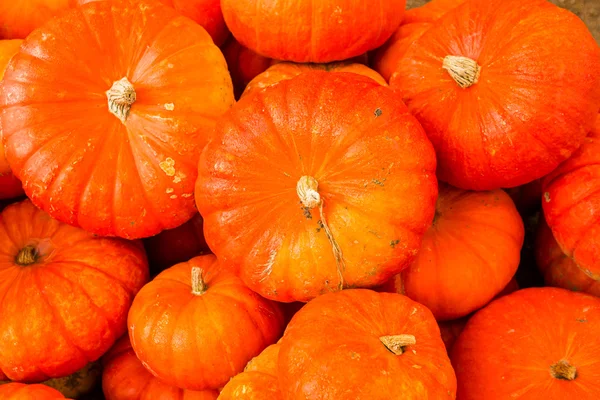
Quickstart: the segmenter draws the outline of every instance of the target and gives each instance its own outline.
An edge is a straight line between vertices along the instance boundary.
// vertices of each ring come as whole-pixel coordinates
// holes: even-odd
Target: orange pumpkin
[[[3,339],[0,349],[0,368],[9,379],[17,381],[42,381],[49,378],[66,376],[84,367],[88,362],[96,360],[126,331],[127,312],[136,293],[148,279],[148,266],[141,243],[100,237],[59,222],[26,201],[7,206],[0,215],[0,298],[4,299],[0,306],[0,335]]]
[[[219,392],[213,390],[205,391],[190,391],[167,385],[156,378],[143,366],[134,353],[128,336],[124,335],[103,358],[103,366],[102,387],[106,400],[152,400],[156,399],[165,400],[216,400]]]
[[[284,398],[290,400],[334,399],[338,400],[441,399],[455,399],[456,379],[441,339],[439,329],[431,313],[427,308],[405,296],[387,293],[378,293],[363,289],[351,289],[335,293],[326,294],[311,301],[296,314],[288,326],[282,340],[278,361],[279,384]]]
[[[438,323],[442,340],[446,348],[447,353],[450,354],[453,347],[456,341],[464,329],[469,319],[469,315],[458,319],[446,321],[438,321]]]
[[[172,7],[183,15],[193,20],[206,29],[217,46],[222,45],[228,37],[229,33],[222,14],[220,4],[220,0],[159,0],[164,4]]]
[[[482,307],[498,294],[511,280],[519,266],[521,249],[524,241],[524,228],[522,220],[510,197],[502,190],[483,192],[471,192],[458,189],[442,184],[439,188],[439,194],[434,222],[425,235],[422,246],[416,259],[410,267],[395,277],[393,283],[395,290],[427,306],[438,320],[448,320],[462,317]]]
[[[543,218],[540,222],[537,234],[535,246],[535,253],[537,264],[544,278],[545,285],[559,287],[569,290],[591,294],[600,297],[600,280],[593,279],[584,273],[571,258],[564,253],[556,241],[550,229]]]
[[[273,2],[269,0],[222,0],[221,5],[226,23],[237,40],[243,45],[266,57],[287,61],[323,63],[348,59],[362,54],[383,44],[398,27],[402,19],[406,0],[385,0],[374,2],[367,0],[325,0],[282,2]]]
[[[54,389],[44,385],[36,384],[29,385],[20,383],[8,383],[10,384],[0,385],[0,398],[3,400],[51,400],[66,399],[61,393]]]
[[[313,70],[242,98],[219,123],[215,138],[205,149],[201,157],[196,192],[198,209],[205,219],[205,239],[217,257],[235,269],[248,286],[265,297],[283,302],[306,301],[323,293],[349,287],[367,287],[381,284],[409,265],[419,248],[422,237],[433,217],[437,188],[433,150],[420,126],[393,92],[367,77],[348,73],[331,73]]]
[[[165,229],[175,228],[191,218],[195,212],[193,192],[199,154],[211,135],[215,121],[234,102],[231,82],[223,56],[204,29],[170,8],[151,0],[125,0],[117,2],[91,2],[49,22],[26,39],[7,69],[0,95],[1,119],[6,156],[14,173],[24,184],[25,191],[35,204],[59,220],[100,235],[133,238],[152,236]]]
[[[192,390],[219,389],[233,376],[242,371],[247,362],[279,338],[283,329],[283,315],[277,304],[261,297],[246,287],[239,278],[221,265],[213,254],[194,258],[188,262],[175,265],[161,273],[138,293],[131,307],[128,318],[129,332],[133,349],[146,368],[166,384]]]
[[[520,213],[525,216],[537,210],[541,207],[542,195],[542,179],[537,179],[527,184],[513,188],[507,189],[506,191],[512,199]]]
[[[238,374],[229,381],[222,390],[218,398],[220,400],[283,400],[278,381],[278,370],[277,368],[280,343],[269,346],[259,355],[251,360],[247,365],[242,373]]]
[[[226,43],[222,50],[228,65],[236,94],[236,98],[238,98],[251,80],[264,71],[275,62],[274,60],[260,55],[253,51],[241,45],[235,38],[231,37]]]
[[[24,39],[35,29],[42,25],[53,17],[59,15],[77,3],[77,0],[21,0],[17,1],[0,1],[0,39]]]
[[[284,62],[286,63],[278,63],[272,66],[262,73],[257,76],[247,85],[243,95],[245,96],[252,92],[260,90],[273,85],[283,80],[289,80],[299,75],[304,72],[314,70],[321,70],[331,72],[345,72],[359,74],[370,78],[383,86],[388,86],[384,78],[375,71],[362,64],[350,62],[345,62],[325,64],[299,64]]]
[[[592,126],[600,105],[600,48],[584,24],[577,16],[544,0],[491,0],[485,1],[469,0],[434,23],[405,53],[390,80],[390,86],[398,90],[410,110],[422,124],[437,152],[439,179],[459,188],[474,190],[485,190],[522,185],[548,174],[577,149]]]
[[[584,143],[570,159],[565,162],[543,181],[544,192],[542,201],[545,218],[553,233],[554,237],[565,254],[575,262],[587,275],[596,280],[600,280],[600,222],[600,114],[594,128],[586,139]]]
[[[556,288],[530,288],[521,290],[496,300],[473,316],[453,347],[452,358],[458,381],[457,398],[463,400],[502,400],[513,398],[527,400],[600,399],[600,388],[597,383],[600,375],[600,349],[598,345],[597,333],[600,328],[600,298]]]

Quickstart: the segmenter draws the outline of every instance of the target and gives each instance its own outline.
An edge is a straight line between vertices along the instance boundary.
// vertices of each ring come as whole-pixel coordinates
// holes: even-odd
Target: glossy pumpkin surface
[[[458,391],[457,398],[462,400],[481,399],[484,392],[486,400],[501,400],[515,398],[526,400],[595,399],[600,397],[600,389],[597,384],[600,373],[600,349],[597,338],[597,332],[600,327],[600,298],[556,288],[530,288],[521,290],[496,300],[473,316],[453,347],[452,358],[458,381]]]
[[[88,362],[97,360],[126,330],[127,312],[136,293],[148,279],[148,266],[141,243],[98,237],[80,229],[58,222],[26,200],[6,207],[0,215],[0,298],[4,299],[0,307],[0,335],[3,344],[0,348],[0,368],[9,379],[19,381],[42,381],[49,378],[66,376],[84,367]]]
[[[438,157],[438,175],[441,180],[460,188],[474,190],[487,190],[521,185],[548,174],[575,151],[591,128],[600,107],[600,49],[583,22],[575,15],[544,0],[497,0],[483,1],[471,0],[450,11],[430,28],[406,51],[390,81],[390,86],[400,91],[404,101],[423,126],[434,146]]]
[[[131,307],[128,320],[131,343],[138,357],[147,369],[166,384],[193,390],[217,389],[226,384],[230,378],[242,371],[247,362],[280,337],[283,329],[283,315],[278,305],[261,297],[246,287],[238,277],[219,263],[214,255],[198,256],[186,263],[178,264],[162,272],[139,292]]]
[[[61,393],[54,389],[44,385],[38,384],[33,384],[29,385],[20,383],[9,383],[11,384],[0,385],[0,398],[4,400],[51,400],[66,399]]]
[[[77,3],[77,0],[21,0],[17,1],[0,1],[0,39],[24,39],[35,29],[42,25],[53,17],[61,14]]]
[[[285,399],[387,400],[392,399],[454,399],[456,394],[456,380],[435,320],[427,308],[399,294],[379,293],[364,289],[349,289],[341,292],[326,294],[311,301],[296,314],[288,326],[281,342],[279,358],[279,383]]]
[[[0,95],[1,121],[6,156],[14,173],[24,184],[25,191],[35,204],[59,220],[100,235],[133,238],[146,237],[180,225],[195,214],[193,194],[199,153],[210,137],[216,119],[234,102],[231,82],[223,56],[204,29],[170,8],[153,1],[124,0],[119,2],[91,2],[51,21],[26,39],[6,71],[3,91]]]
[[[308,71],[292,79],[243,97],[219,123],[215,139],[205,149],[201,157],[196,192],[198,209],[205,219],[205,239],[217,257],[236,269],[246,284],[265,297],[284,302],[306,301],[320,294],[348,287],[377,286],[410,264],[420,246],[422,237],[433,217],[437,188],[434,151],[420,126],[393,92],[369,78],[355,74]]]

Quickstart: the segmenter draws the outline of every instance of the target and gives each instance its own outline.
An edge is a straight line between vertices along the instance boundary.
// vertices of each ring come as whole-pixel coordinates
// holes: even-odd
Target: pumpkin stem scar
[[[449,55],[444,58],[442,68],[448,71],[448,73],[461,88],[467,88],[477,83],[481,72],[481,68],[476,61],[467,57],[459,56],[451,56]]]
[[[124,76],[121,80],[115,81],[110,89],[106,93],[108,101],[108,107],[110,112],[118,118],[123,123],[125,123],[129,114],[131,107],[136,100],[136,94],[135,89],[131,82]]]
[[[198,296],[204,294],[207,290],[207,286],[203,279],[203,271],[198,267],[192,267],[191,272],[191,278],[192,294]]]
[[[28,266],[35,263],[38,258],[38,253],[36,247],[30,245],[25,247],[20,250],[15,258],[15,262],[20,266]]]
[[[336,266],[339,279],[339,289],[342,291],[344,284],[343,272],[345,268],[345,263],[343,257],[342,251],[332,233],[327,222],[323,209],[324,203],[318,191],[318,182],[313,176],[302,176],[299,180],[296,188],[297,194],[303,206],[309,210],[318,207],[319,209],[321,223],[328,239],[331,244],[336,262]]]
[[[400,334],[402,335],[383,336],[379,338],[379,339],[390,352],[396,355],[400,355],[404,353],[406,345],[407,346],[416,344],[416,340],[415,336],[406,334]]]
[[[561,360],[556,363],[550,367],[550,372],[551,376],[557,379],[566,380],[570,381],[576,379],[577,375],[577,371],[576,367],[572,366],[567,360]]]

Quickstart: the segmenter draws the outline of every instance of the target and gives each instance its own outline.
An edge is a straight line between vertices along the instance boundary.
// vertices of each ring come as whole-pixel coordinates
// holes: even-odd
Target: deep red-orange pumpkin
[[[106,400],[216,400],[219,392],[213,390],[203,391],[189,391],[165,384],[151,374],[142,364],[136,356],[131,346],[128,335],[124,335],[102,359],[104,368],[102,378],[102,387]]]
[[[205,237],[212,251],[228,265],[235,267],[246,284],[265,297],[284,302],[306,301],[321,294],[347,287],[367,287],[381,284],[410,264],[433,217],[437,188],[433,150],[420,126],[393,92],[369,78],[356,74],[311,70],[291,79],[243,97],[219,123],[215,139],[205,148],[200,161],[196,193],[198,209],[205,219]]]
[[[29,385],[20,383],[8,383],[10,384],[0,385],[0,398],[3,400],[53,400],[66,399],[61,393],[54,389],[41,384],[33,384]]]
[[[21,0],[17,1],[0,1],[0,39],[24,39],[35,29],[42,25],[53,17],[59,15],[77,3],[77,0]]]
[[[594,128],[585,140],[583,144],[571,158],[565,162],[544,180],[543,198],[542,203],[546,220],[563,252],[569,257],[589,276],[596,280],[600,279],[600,129],[600,114]]]
[[[48,23],[27,38],[9,65],[4,78],[4,89],[0,96],[1,120],[6,156],[14,173],[24,184],[24,189],[33,202],[57,219],[101,235],[113,235],[129,238],[147,237],[180,225],[195,214],[193,191],[199,153],[210,137],[216,120],[234,102],[231,82],[223,56],[202,27],[168,7],[151,0],[124,0],[117,2],[98,1],[86,4]]]
[[[503,400],[511,398],[529,400],[600,399],[600,388],[597,383],[600,375],[600,350],[597,333],[600,328],[600,298],[556,288],[531,288],[521,290],[496,300],[473,316],[453,347],[452,358],[458,381],[457,398],[463,400],[481,400],[483,393],[486,400]]]
[[[228,65],[237,98],[240,96],[250,81],[265,70],[274,63],[274,60],[260,55],[253,51],[241,45],[235,38],[231,37],[222,48],[222,50]]]
[[[535,245],[535,253],[537,264],[544,278],[545,285],[559,287],[569,290],[591,294],[600,297],[600,280],[593,279],[584,273],[571,258],[564,253],[556,241],[550,229],[544,219],[542,218],[539,225]]]
[[[130,309],[128,320],[131,343],[138,357],[147,369],[165,383],[182,388],[194,390],[216,389],[222,387],[233,376],[242,371],[247,362],[279,338],[283,329],[283,315],[278,305],[261,297],[245,286],[239,278],[217,261],[213,254],[194,258],[188,262],[175,265],[161,273],[138,293]]]
[[[529,215],[534,211],[540,209],[542,202],[542,185],[543,179],[537,179],[524,185],[508,189],[506,191],[514,202],[521,215],[525,216]]]
[[[311,301],[296,314],[288,326],[281,343],[278,365],[280,387],[284,398],[288,400],[334,399],[339,400],[440,399],[455,399],[456,380],[436,323],[430,311],[425,307],[400,294],[380,293],[364,289],[351,289],[335,293],[326,294]]]
[[[376,2],[369,0],[321,0],[281,2],[270,0],[222,0],[221,4],[223,13],[228,26],[235,37],[241,44],[267,57],[286,61],[322,63],[343,60],[358,56],[383,44],[398,27],[402,19],[406,0],[384,0]]]
[[[438,175],[441,180],[464,189],[484,190],[521,185],[548,174],[575,151],[591,128],[600,107],[600,49],[585,25],[577,16],[544,0],[491,0],[487,1],[469,0],[440,19],[411,46],[402,58],[390,81],[390,86],[400,91],[405,103],[421,123],[435,147],[438,158]]]
[[[0,348],[0,368],[9,379],[17,381],[40,381],[50,378],[66,376],[84,367],[88,362],[96,360],[111,347],[115,340],[125,332],[127,313],[134,296],[148,278],[148,266],[141,243],[99,237],[74,227],[58,222],[26,200],[6,207],[0,215],[0,295],[3,301],[0,305],[0,335],[3,344]]]

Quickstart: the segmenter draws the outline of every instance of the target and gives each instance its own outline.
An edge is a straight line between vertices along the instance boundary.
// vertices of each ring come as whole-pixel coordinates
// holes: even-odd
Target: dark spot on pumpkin
[[[393,240],[390,242],[390,246],[393,248],[395,248],[396,245],[399,244],[400,241],[398,240]]]
[[[318,220],[317,223],[319,227],[319,229],[324,229],[324,225],[322,221],[320,220]]]
[[[379,108],[377,108],[374,113],[376,118],[381,116],[382,114],[382,110]]]
[[[368,233],[372,234],[378,238],[380,239],[381,237],[377,232],[373,231],[368,231]]]
[[[373,183],[379,186],[384,186],[384,182],[386,181],[386,178],[385,178],[381,180],[375,179],[372,180]]]
[[[577,321],[581,323],[585,323],[589,321],[588,320],[584,318],[580,319],[577,319]]]
[[[134,226],[135,225],[135,221],[133,221],[129,223],[131,224],[129,225]]]
[[[550,194],[549,192],[545,192],[544,194],[544,198],[546,202],[550,202],[551,198],[550,200]]]
[[[304,216],[308,219],[312,219],[312,214],[310,208],[306,207],[302,207],[303,212]]]

